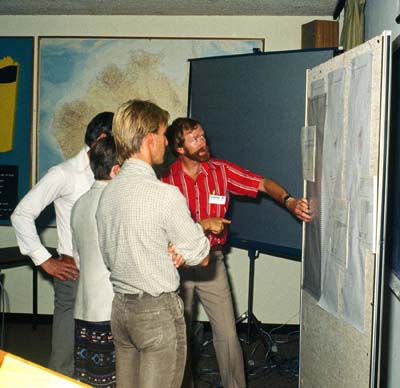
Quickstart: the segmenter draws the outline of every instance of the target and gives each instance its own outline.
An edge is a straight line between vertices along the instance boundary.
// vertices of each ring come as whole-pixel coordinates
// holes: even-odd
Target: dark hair
[[[110,135],[112,132],[112,123],[114,114],[111,112],[103,112],[96,115],[89,123],[86,130],[85,138],[85,142],[87,146],[91,147],[98,137],[103,134]]]
[[[175,149],[183,146],[184,142],[184,132],[191,132],[200,125],[200,122],[194,119],[181,117],[174,120],[171,125],[167,128],[166,135],[170,148],[176,157],[178,154]]]
[[[90,164],[92,170],[94,174],[95,180],[107,180],[111,179],[110,175],[112,167],[118,164],[116,157],[116,148],[114,139],[112,136],[108,136],[97,141],[90,150],[89,154]]]

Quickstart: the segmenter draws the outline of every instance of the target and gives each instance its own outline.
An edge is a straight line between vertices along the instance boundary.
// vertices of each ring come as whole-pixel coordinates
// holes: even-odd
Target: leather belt
[[[146,299],[150,298],[151,299],[155,298],[154,299],[162,297],[165,297],[172,294],[177,294],[177,291],[171,291],[173,292],[169,292],[163,293],[157,296],[152,296],[152,295],[145,292],[134,294],[120,294],[125,298],[128,300]]]
[[[224,245],[220,244],[215,245],[211,246],[210,250],[213,251],[222,251],[224,249]]]

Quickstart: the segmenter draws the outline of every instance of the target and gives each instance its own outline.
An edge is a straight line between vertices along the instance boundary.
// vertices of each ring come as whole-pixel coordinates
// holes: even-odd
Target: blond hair
[[[135,99],[123,103],[117,110],[114,116],[113,123],[113,135],[116,143],[117,155],[117,159],[121,164],[133,154],[140,152],[141,145],[144,138],[148,133],[157,133],[161,124],[168,125],[169,113],[150,101],[146,101]]]

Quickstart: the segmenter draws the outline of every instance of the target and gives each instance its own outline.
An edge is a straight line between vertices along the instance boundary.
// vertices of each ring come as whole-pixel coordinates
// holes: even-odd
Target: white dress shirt
[[[74,251],[74,258],[77,265],[80,270],[80,275],[78,279],[78,286],[75,304],[74,317],[77,319],[93,322],[109,321],[111,317],[111,308],[114,295],[112,285],[109,278],[110,274],[104,263],[99,245],[97,227],[95,215],[100,197],[108,182],[106,181],[95,181],[91,189],[80,197],[73,207],[71,215],[71,222],[72,236]]]
[[[78,198],[89,189],[94,181],[93,173],[90,168],[87,152],[89,148],[85,147],[74,157],[50,169],[40,180],[25,196],[19,203],[11,216],[11,222],[14,228],[21,253],[30,256],[35,265],[39,265],[51,257],[51,255],[41,242],[36,228],[35,221],[42,211],[50,204],[54,202],[55,209],[58,240],[58,245],[57,250],[59,254],[73,255],[71,231],[70,226],[70,215],[72,207]]]

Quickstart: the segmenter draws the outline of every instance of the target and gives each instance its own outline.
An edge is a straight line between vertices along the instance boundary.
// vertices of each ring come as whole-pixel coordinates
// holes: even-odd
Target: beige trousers
[[[191,325],[194,298],[195,292],[209,318],[212,330],[213,341],[223,387],[226,388],[245,388],[246,386],[243,356],[242,350],[236,332],[235,319],[230,288],[226,269],[224,261],[224,254],[220,251],[212,251],[210,254],[210,264],[206,267],[199,266],[191,268],[185,268],[180,271],[181,281],[181,296],[184,303],[186,323],[189,337]],[[191,371],[190,352],[188,348],[188,360],[186,366],[184,381],[182,387],[187,388],[193,387],[193,380]]]

